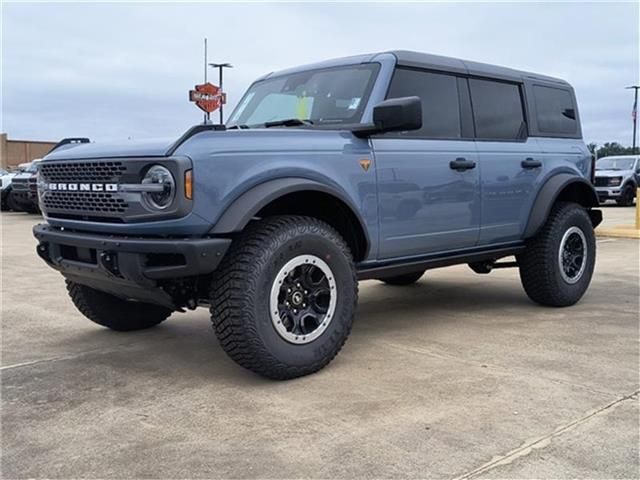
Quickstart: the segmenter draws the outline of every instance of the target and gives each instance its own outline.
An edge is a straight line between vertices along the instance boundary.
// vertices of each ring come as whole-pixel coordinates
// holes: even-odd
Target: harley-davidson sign
[[[194,90],[189,90],[189,101],[194,102],[202,111],[209,113],[213,112],[218,109],[222,105],[226,103],[226,94],[222,92],[220,88],[210,83],[205,83],[200,85],[196,85]]]

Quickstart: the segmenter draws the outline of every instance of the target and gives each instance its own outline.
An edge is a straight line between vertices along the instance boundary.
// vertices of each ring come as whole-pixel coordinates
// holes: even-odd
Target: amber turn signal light
[[[188,170],[185,172],[184,179],[184,193],[186,198],[188,199],[192,199],[193,189],[193,187],[192,170]]]

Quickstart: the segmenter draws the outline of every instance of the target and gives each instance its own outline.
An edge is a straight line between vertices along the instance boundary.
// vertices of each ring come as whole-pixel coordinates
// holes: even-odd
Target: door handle
[[[527,158],[521,162],[521,167],[525,169],[531,169],[538,168],[542,166],[542,162],[538,160],[536,160],[530,157]]]
[[[476,162],[468,160],[462,157],[460,157],[449,163],[450,168],[454,170],[460,171],[464,171],[475,168]]]

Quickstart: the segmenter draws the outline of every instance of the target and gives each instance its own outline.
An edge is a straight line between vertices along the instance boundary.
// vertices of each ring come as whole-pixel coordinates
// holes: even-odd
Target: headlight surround
[[[152,191],[143,192],[143,197],[148,205],[157,210],[163,210],[167,208],[172,204],[176,194],[176,186],[174,177],[168,169],[161,165],[154,165],[150,167],[142,180],[142,185],[160,185],[164,188],[158,191]]]
[[[610,186],[619,186],[621,183],[622,177],[611,177],[610,179],[609,177],[608,184]]]

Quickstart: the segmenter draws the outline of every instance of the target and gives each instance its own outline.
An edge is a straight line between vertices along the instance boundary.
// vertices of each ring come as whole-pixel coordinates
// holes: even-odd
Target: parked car
[[[603,157],[598,160],[596,164],[596,170],[595,181],[596,189],[600,202],[612,199],[622,206],[632,206],[635,198],[637,189],[640,184],[640,156],[626,155],[628,156],[617,156]]]
[[[40,204],[47,223],[34,227],[40,257],[65,277],[70,297],[80,312],[97,324],[124,332],[158,325],[177,310],[208,306],[221,347],[240,365],[269,378],[286,379],[317,372],[336,356],[350,333],[357,303],[358,280],[377,279],[391,285],[411,285],[428,269],[466,263],[478,274],[517,265],[525,292],[538,304],[556,307],[572,306],[584,295],[592,277],[596,253],[594,228],[602,218],[592,180],[594,164],[583,140],[574,90],[567,82],[550,77],[456,59],[411,52],[397,51],[344,58],[267,74],[251,85],[230,117],[228,125],[198,125],[176,140],[117,144],[64,144],[46,156],[40,167]],[[498,261],[513,255],[517,261]]]
[[[4,169],[0,168],[0,186],[1,210],[11,210],[8,200],[10,195],[11,189],[11,184],[13,176],[15,176],[16,172],[10,172]]]
[[[11,192],[9,194],[9,201],[12,205],[12,209],[29,213],[39,213],[39,209],[37,185],[37,178],[38,165],[41,159],[36,159],[29,163],[22,165],[22,170],[12,178]]]

